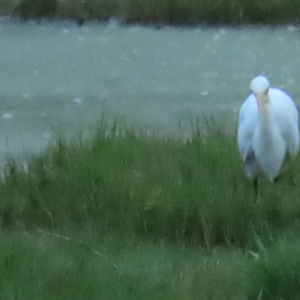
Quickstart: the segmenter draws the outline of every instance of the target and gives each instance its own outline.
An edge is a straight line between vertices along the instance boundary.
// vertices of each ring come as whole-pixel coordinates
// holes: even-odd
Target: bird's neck
[[[257,93],[256,96],[258,107],[260,118],[263,119],[266,117],[267,117],[268,111],[268,105],[270,101],[269,97],[268,92],[264,93]]]
[[[270,114],[269,107],[269,97],[267,96],[259,106],[259,121],[261,125],[260,127],[261,129],[261,135],[262,143],[266,145],[272,145],[273,143],[272,132],[274,129],[272,125],[271,127],[271,123],[272,115]]]

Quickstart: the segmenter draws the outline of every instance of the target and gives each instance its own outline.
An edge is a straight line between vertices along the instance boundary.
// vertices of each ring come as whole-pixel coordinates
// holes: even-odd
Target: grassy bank
[[[299,242],[297,237],[300,219],[299,190],[300,175],[296,171],[300,165],[299,157],[275,187],[265,180],[260,181],[258,198],[256,204],[251,183],[244,178],[236,147],[235,138],[211,126],[195,131],[191,141],[153,136],[114,126],[108,128],[103,125],[92,138],[85,141],[81,136],[69,142],[60,134],[43,155],[30,159],[28,165],[20,167],[11,159],[3,171],[3,179],[0,184],[1,254],[2,275],[0,279],[0,291],[5,299],[54,299],[63,295],[64,299],[81,299],[86,296],[90,299],[205,299],[298,299]]]
[[[258,0],[224,0],[220,1],[200,0],[84,0],[13,0],[0,0],[0,13],[4,15],[10,15],[19,16],[23,18],[44,18],[73,19],[81,23],[85,21],[94,20],[106,21],[110,18],[115,18],[124,23],[161,24],[186,24],[190,25],[201,24],[210,24],[214,25],[221,24],[271,24],[298,23],[300,18],[300,3],[296,0],[289,0],[267,1],[263,2]]]
[[[50,146],[45,154],[30,161],[27,172],[18,169],[13,161],[9,162],[5,170],[6,176],[0,186],[2,226],[6,229],[21,227],[27,230],[40,228],[44,230],[59,230],[66,227],[79,227],[87,225],[104,232],[111,230],[123,231],[140,237],[171,242],[182,242],[192,245],[200,245],[209,249],[216,246],[254,246],[257,237],[267,243],[286,230],[292,237],[300,221],[299,190],[300,175],[295,172],[299,165],[299,159],[295,161],[278,185],[274,186],[262,180],[257,202],[255,200],[252,184],[244,178],[235,139],[213,128],[202,134],[197,132],[191,141],[184,142],[180,140],[148,136],[125,129],[114,127],[110,129],[100,129],[91,141],[84,141],[79,137],[77,141],[69,142],[61,136]]]

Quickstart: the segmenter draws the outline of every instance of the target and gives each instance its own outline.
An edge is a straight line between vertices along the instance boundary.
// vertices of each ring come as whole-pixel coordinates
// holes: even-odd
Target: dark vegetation
[[[86,21],[106,21],[112,17],[123,23],[160,24],[185,25],[194,25],[199,24],[218,25],[225,24],[229,25],[248,24],[275,24],[298,23],[300,18],[300,2],[296,0],[281,0],[273,1],[247,0],[180,0],[17,0],[13,1],[7,0],[0,0],[0,11],[1,13],[20,17],[24,19],[32,18],[36,19],[45,18],[68,19],[76,20],[80,24]]]

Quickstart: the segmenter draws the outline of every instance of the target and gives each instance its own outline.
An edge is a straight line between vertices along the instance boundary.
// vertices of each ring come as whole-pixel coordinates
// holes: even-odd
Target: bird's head
[[[256,77],[251,81],[251,83],[250,87],[255,96],[256,97],[259,109],[259,110],[263,112],[265,110],[265,106],[269,99],[268,93],[270,85],[269,82],[269,80],[264,76],[261,75]]]

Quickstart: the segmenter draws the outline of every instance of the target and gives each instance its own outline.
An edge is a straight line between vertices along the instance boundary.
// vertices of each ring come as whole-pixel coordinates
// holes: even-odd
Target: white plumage
[[[252,80],[250,87],[252,91],[243,104],[239,113],[238,140],[238,144],[239,150],[245,165],[246,175],[250,178],[256,178],[259,173],[263,173],[266,177],[272,181],[277,177],[281,170],[285,161],[288,156],[295,157],[299,149],[299,138],[298,111],[293,101],[289,95],[280,89],[274,88],[270,88],[268,79],[263,76],[258,76]]]

